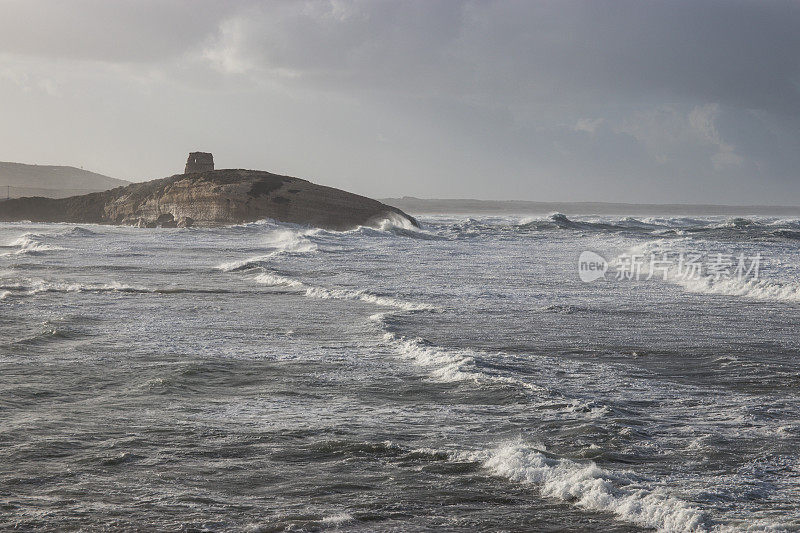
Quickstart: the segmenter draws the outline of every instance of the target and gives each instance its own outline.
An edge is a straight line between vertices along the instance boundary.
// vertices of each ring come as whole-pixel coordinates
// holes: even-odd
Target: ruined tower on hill
[[[214,170],[214,165],[213,156],[211,153],[199,152],[190,152],[187,160],[184,174],[212,171]]]

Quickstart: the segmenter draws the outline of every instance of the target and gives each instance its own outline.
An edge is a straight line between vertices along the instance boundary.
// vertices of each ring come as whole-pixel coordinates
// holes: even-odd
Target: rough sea
[[[268,222],[213,229],[145,229],[80,225],[10,223],[0,224],[0,530],[257,531],[799,531],[800,519],[800,223],[798,219],[556,216],[422,216],[420,229],[398,225],[333,232]],[[608,261],[606,275],[588,283],[579,278],[579,256],[589,250]],[[682,277],[679,257],[700,256],[707,270],[696,280]],[[641,258],[641,274],[625,267]],[[743,257],[749,273],[734,275]]]

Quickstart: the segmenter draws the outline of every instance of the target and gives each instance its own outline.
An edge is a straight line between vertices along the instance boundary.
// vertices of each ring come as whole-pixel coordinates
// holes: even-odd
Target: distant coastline
[[[74,167],[61,165],[39,165],[10,162],[0,162],[0,199],[28,197],[64,198],[108,190],[117,187],[130,185],[130,182]]]
[[[557,212],[566,214],[653,215],[737,216],[746,215],[779,216],[800,216],[800,206],[775,206],[753,205],[746,206],[728,205],[684,204],[645,204],[594,202],[549,202],[460,199],[424,199],[406,196],[401,198],[384,198],[379,201],[412,214],[544,214]]]

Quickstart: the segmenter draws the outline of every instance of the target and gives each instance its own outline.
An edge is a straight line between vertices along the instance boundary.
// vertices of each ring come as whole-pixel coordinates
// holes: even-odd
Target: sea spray
[[[46,244],[42,242],[43,234],[31,233],[26,233],[21,236],[9,244],[9,247],[18,248],[14,253],[18,255],[30,254],[31,255],[37,255],[44,252],[51,251],[64,250],[64,248]]]
[[[318,249],[318,245],[308,238],[321,232],[321,229],[287,229],[279,228],[268,233],[264,241],[264,246],[271,249],[269,252],[245,259],[221,263],[217,269],[230,272],[251,269],[265,264],[271,259],[279,255],[288,255],[297,254],[301,255],[315,253]]]

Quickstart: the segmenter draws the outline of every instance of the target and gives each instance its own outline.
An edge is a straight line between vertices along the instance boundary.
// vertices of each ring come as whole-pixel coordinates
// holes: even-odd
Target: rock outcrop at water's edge
[[[302,179],[253,170],[218,170],[189,174],[182,174],[101,192],[61,199],[35,197],[14,199],[0,202],[0,221],[19,221],[115,224],[147,227],[220,226],[269,219],[336,230],[344,230],[363,225],[376,225],[387,219],[417,225],[416,220],[402,211],[372,199],[329,187],[318,185]]]

